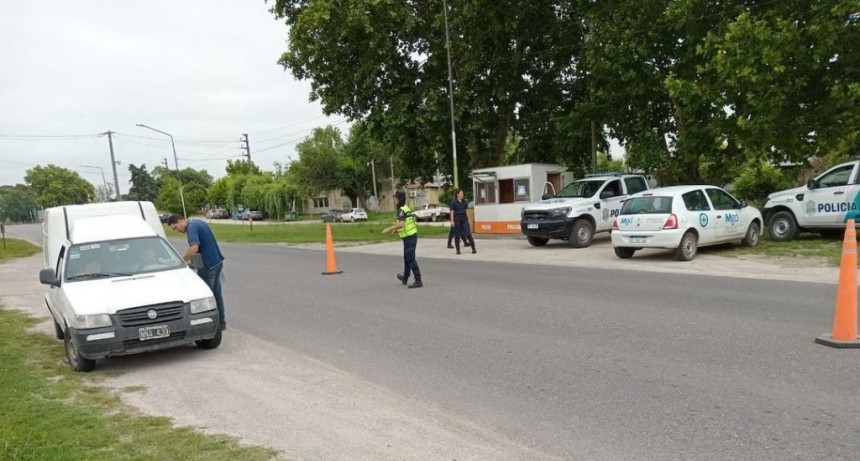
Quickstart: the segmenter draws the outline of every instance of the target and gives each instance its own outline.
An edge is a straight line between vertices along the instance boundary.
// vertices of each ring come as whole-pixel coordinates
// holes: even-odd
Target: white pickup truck
[[[450,214],[450,209],[449,207],[436,204],[425,204],[421,207],[413,211],[413,218],[417,221],[431,221],[435,222],[441,219],[441,220],[448,219]]]
[[[816,177],[803,186],[770,194],[764,208],[764,219],[767,224],[771,239],[778,241],[789,241],[795,239],[801,231],[809,231],[827,234],[842,235],[849,219],[855,219],[855,226],[860,225],[860,166],[860,160],[855,160],[834,166]]]

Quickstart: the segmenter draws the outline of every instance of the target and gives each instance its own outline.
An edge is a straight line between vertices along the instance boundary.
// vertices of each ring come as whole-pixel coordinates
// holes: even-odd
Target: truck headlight
[[[571,207],[562,207],[560,208],[556,208],[548,210],[548,213],[549,217],[558,217],[567,216],[571,209]]]
[[[112,325],[112,324],[109,314],[95,314],[91,315],[75,315],[75,324],[78,329],[86,329],[108,327]]]
[[[203,299],[192,300],[190,303],[190,310],[191,314],[195,314],[215,309],[218,308],[214,297],[201,298]]]

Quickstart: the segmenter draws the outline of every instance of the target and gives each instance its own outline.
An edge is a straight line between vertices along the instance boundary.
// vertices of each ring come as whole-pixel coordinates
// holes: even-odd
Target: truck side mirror
[[[40,283],[47,285],[56,286],[60,286],[59,280],[57,279],[53,269],[42,269],[39,274]]]
[[[611,190],[605,190],[600,193],[600,199],[606,199],[611,198],[615,196],[615,193]]]
[[[541,200],[546,200],[554,197],[554,194],[550,193],[546,193],[541,196]]]
[[[810,179],[807,183],[807,188],[811,190],[818,188],[818,184],[817,180],[813,179]]]

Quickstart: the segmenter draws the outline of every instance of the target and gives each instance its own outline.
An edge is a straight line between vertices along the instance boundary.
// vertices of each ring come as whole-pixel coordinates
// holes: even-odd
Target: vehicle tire
[[[775,241],[789,241],[795,239],[799,233],[799,230],[797,222],[793,214],[787,211],[779,211],[771,219],[769,225],[770,238]]]
[[[198,340],[194,341],[198,347],[205,350],[209,350],[217,348],[220,344],[222,340],[222,332],[220,328],[216,331],[216,335],[212,339]]]
[[[546,245],[549,239],[537,237],[528,237],[527,239],[528,241],[532,246],[539,247]]]
[[[355,218],[353,217],[351,217],[350,220],[351,223],[354,223],[355,222]]]
[[[438,218],[436,214],[432,214],[431,217],[431,221],[433,222],[437,222]]]
[[[695,258],[697,251],[697,245],[698,239],[695,233],[689,230],[682,238],[678,247],[675,251],[676,258],[680,261],[689,261]]]
[[[80,356],[78,348],[71,339],[71,335],[65,335],[64,345],[68,361],[70,366],[74,371],[81,372],[89,372],[94,370],[96,361],[92,359],[88,359]]]
[[[576,248],[581,248],[588,247],[592,241],[594,236],[594,227],[591,222],[585,219],[579,219],[574,222],[569,239],[570,246]]]
[[[632,257],[637,249],[626,247],[615,247],[614,250],[617,257],[621,259],[628,259]]]
[[[755,247],[759,244],[760,234],[759,224],[756,222],[752,222],[749,226],[747,231],[742,241],[742,244],[749,247]]]

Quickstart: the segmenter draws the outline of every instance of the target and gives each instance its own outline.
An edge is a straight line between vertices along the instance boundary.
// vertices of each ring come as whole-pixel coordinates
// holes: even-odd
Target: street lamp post
[[[454,111],[454,101],[452,77],[452,71],[450,45],[447,9],[447,1],[443,0],[443,6],[445,30],[448,73],[449,92],[450,112],[451,131],[453,158],[453,169],[454,187],[459,188],[458,179],[457,152]]]
[[[187,217],[186,207],[184,199],[183,187],[180,175],[179,176],[178,159],[175,147],[174,139],[172,135],[168,133],[143,124],[136,124],[136,126],[144,128],[160,133],[169,137],[170,138],[175,162],[175,170],[177,174],[177,179],[179,182],[179,187],[180,197],[182,205],[183,211],[183,215],[186,219]]]
[[[105,196],[105,201],[109,201],[109,191],[107,187],[106,181],[104,173],[103,168],[98,166],[84,165],[78,165],[81,167],[99,169],[103,180],[103,184]]]
[[[372,176],[373,186],[374,196],[376,199],[378,204],[378,196],[376,180],[375,175],[375,166],[373,158],[369,163],[371,167],[372,171]]]

